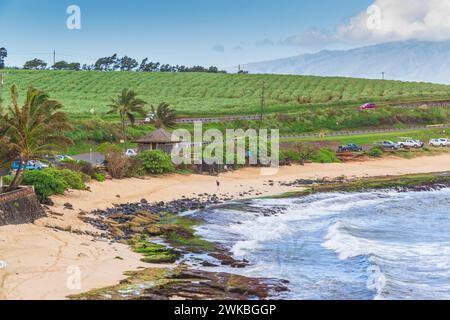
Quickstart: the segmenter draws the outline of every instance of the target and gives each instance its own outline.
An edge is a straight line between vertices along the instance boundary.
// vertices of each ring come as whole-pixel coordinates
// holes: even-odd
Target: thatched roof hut
[[[139,152],[150,150],[161,150],[171,154],[173,148],[179,143],[182,142],[177,140],[173,141],[170,133],[163,129],[159,129],[135,141],[138,145]]]

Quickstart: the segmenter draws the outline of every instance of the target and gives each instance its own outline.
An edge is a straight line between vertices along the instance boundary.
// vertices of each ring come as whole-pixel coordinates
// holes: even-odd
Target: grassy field
[[[283,139],[282,142],[299,141],[317,141],[328,142],[333,143],[337,145],[345,144],[354,143],[361,145],[368,145],[384,141],[391,141],[398,142],[400,138],[409,137],[416,139],[421,140],[428,144],[429,140],[435,138],[450,138],[450,130],[436,129],[431,130],[425,130],[403,131],[397,132],[379,133],[358,135],[350,136],[328,137],[312,139],[311,138],[299,139]]]
[[[9,70],[5,78],[5,89],[15,83],[22,92],[31,86],[45,90],[53,97],[63,102],[67,110],[75,118],[91,118],[90,110],[94,109],[98,115],[106,112],[110,97],[117,94],[124,88],[131,88],[137,91],[143,99],[152,104],[157,104],[163,101],[170,103],[181,115],[192,116],[254,114],[259,112],[259,108],[262,82],[266,83],[266,113],[303,113],[329,106],[356,109],[359,104],[369,101],[397,101],[450,98],[450,86],[424,83],[413,83],[345,78],[274,75],[245,75],[186,73],[155,73],[43,71]],[[9,98],[5,90],[4,98],[8,104]]]

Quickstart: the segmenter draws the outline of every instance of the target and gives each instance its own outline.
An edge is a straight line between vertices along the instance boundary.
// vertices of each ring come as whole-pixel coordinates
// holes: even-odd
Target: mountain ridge
[[[408,41],[391,42],[345,50],[323,50],[316,53],[308,53],[285,58],[246,64],[241,67],[245,70],[254,73],[325,76],[354,77],[358,78],[381,79],[383,71],[386,79],[406,81],[427,82],[450,84],[450,41],[437,42],[412,40]]]

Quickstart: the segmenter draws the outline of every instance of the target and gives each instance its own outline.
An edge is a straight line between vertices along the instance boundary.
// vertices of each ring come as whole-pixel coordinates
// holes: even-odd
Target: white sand
[[[144,198],[150,201],[168,201],[178,199],[184,196],[191,197],[197,194],[210,193],[230,194],[236,198],[254,197],[258,191],[266,196],[296,190],[296,188],[279,186],[277,182],[282,181],[288,182],[298,179],[334,178],[339,176],[354,177],[378,176],[450,171],[450,154],[431,157],[423,157],[410,160],[392,158],[363,162],[340,164],[311,164],[281,168],[276,176],[270,177],[261,176],[258,168],[248,168],[216,177],[192,175],[173,175],[156,178],[138,179],[92,183],[90,192],[73,191],[64,196],[54,197],[55,206],[52,210],[65,214],[61,216],[53,215],[30,225],[0,227],[0,260],[7,262],[6,269],[0,269],[0,299],[63,299],[68,295],[115,284],[124,278],[125,271],[152,266],[140,262],[140,256],[131,252],[126,246],[93,240],[91,236],[81,236],[68,232],[57,231],[48,226],[70,227],[74,230],[83,230],[94,231],[91,226],[86,225],[77,218],[79,210],[87,211],[108,208],[114,203],[136,202]],[[66,286],[69,275],[67,271],[70,266],[78,266],[81,270],[82,281],[80,290],[72,290]],[[63,210],[63,205],[68,202],[74,206],[74,211]],[[241,192],[255,190],[250,195],[240,196]],[[216,179],[222,183],[219,191],[216,186]],[[267,180],[276,181],[274,186],[268,185]],[[123,260],[115,259],[120,256]]]

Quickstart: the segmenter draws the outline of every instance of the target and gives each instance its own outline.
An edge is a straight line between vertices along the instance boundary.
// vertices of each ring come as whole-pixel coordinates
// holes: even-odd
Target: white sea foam
[[[359,193],[339,193],[319,194],[299,199],[274,199],[256,200],[250,203],[252,210],[227,208],[209,213],[214,223],[202,225],[201,232],[206,238],[226,242],[238,258],[248,258],[253,264],[249,268],[238,270],[246,275],[289,279],[292,284],[292,297],[320,299],[339,298],[411,299],[418,298],[450,298],[450,237],[447,232],[450,223],[446,213],[450,198],[450,189],[440,191],[401,193],[386,191]],[[275,216],[266,216],[257,213],[259,208],[270,208],[284,206],[286,211]],[[281,256],[281,263],[273,263],[275,257],[279,252]],[[289,248],[295,241],[299,241],[300,246]]]

